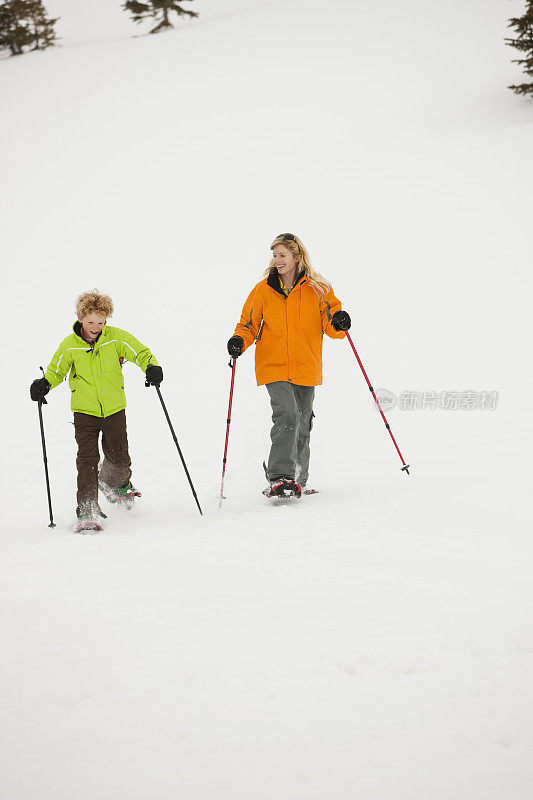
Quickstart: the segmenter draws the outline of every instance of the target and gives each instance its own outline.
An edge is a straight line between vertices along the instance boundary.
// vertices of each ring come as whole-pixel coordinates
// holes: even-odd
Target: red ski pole
[[[229,365],[232,371],[231,378],[229,402],[227,421],[227,425],[223,461],[221,487],[220,493],[219,508],[221,508],[224,497],[223,492],[225,474],[227,458],[227,454],[229,437],[229,428],[231,421],[231,417],[232,401],[234,385],[236,361],[236,358],[232,358]]]
[[[376,403],[378,409],[389,433],[403,465],[401,469],[409,475],[409,464],[406,464],[385,416],[369,379],[348,331],[346,331],[346,335],[367,383]]]

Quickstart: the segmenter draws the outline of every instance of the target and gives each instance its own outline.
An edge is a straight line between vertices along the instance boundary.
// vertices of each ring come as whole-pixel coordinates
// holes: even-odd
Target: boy
[[[129,333],[118,328],[106,326],[106,322],[113,312],[112,299],[96,290],[79,295],[76,305],[77,320],[73,326],[73,332],[62,341],[43,378],[37,379],[30,385],[31,400],[42,401],[47,393],[61,383],[68,373],[77,448],[77,523],[74,530],[102,530],[97,517],[106,518],[98,504],[98,486],[111,502],[122,502],[130,507],[134,497],[140,495],[131,484],[131,461],[129,456],[125,412],[126,403],[122,365],[124,361],[134,361],[145,373],[147,385],[159,385],[163,379],[163,372],[150,350]],[[100,472],[98,440],[101,431],[104,457]]]

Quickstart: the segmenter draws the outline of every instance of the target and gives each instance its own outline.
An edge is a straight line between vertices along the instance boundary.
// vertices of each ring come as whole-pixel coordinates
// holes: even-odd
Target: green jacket
[[[69,379],[72,411],[100,417],[107,417],[120,411],[126,407],[122,361],[133,361],[145,372],[148,364],[159,365],[150,350],[129,333],[121,329],[105,325],[96,342],[92,346],[80,336],[81,325],[78,321],[73,324],[73,333],[63,340],[48,366],[45,376],[52,388],[58,386],[70,372]]]

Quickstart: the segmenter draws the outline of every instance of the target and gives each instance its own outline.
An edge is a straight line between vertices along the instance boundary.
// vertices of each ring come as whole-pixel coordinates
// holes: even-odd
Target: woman
[[[255,358],[257,385],[266,385],[270,396],[272,411],[271,449],[266,472],[269,485],[264,493],[269,497],[290,494],[300,497],[308,479],[310,449],[309,444],[313,413],[314,387],[322,383],[322,340],[324,332],[332,338],[342,339],[351,324],[349,315],[343,310],[330,284],[312,269],[306,249],[298,237],[288,232],[277,236],[271,245],[273,256],[265,278],[254,287],[243,308],[241,319],[227,345],[230,356],[237,359],[255,340],[256,344]]]

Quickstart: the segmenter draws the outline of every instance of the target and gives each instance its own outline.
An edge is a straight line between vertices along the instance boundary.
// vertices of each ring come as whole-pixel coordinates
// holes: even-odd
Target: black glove
[[[44,378],[37,379],[33,381],[30,387],[30,396],[33,401],[42,401],[47,393],[50,391],[50,385],[46,378],[42,377]]]
[[[229,355],[233,358],[237,358],[241,354],[244,344],[244,340],[240,335],[235,335],[228,340],[227,347]]]
[[[149,364],[146,369],[145,376],[145,382],[147,386],[152,385],[158,385],[162,382],[163,378],[163,371],[161,367],[157,365]]]
[[[351,320],[349,315],[346,311],[342,310],[337,310],[333,315],[331,322],[333,328],[338,331],[346,331],[350,329],[351,325]]]

